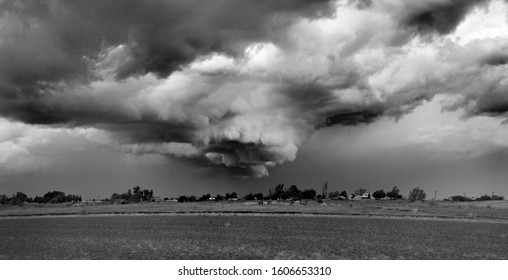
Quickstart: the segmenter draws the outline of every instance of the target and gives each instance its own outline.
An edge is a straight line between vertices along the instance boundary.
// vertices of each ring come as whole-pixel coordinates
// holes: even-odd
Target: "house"
[[[361,195],[361,199],[371,199],[372,197],[370,193],[367,192]]]

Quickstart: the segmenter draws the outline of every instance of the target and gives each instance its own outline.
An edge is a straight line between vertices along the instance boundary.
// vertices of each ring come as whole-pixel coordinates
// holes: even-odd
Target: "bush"
[[[426,196],[424,190],[417,187],[410,191],[408,198],[410,202],[423,201],[425,200]]]
[[[457,196],[453,196],[449,198],[449,200],[454,201],[462,202],[467,201],[472,201],[472,199],[471,198],[459,195],[455,195]]]
[[[504,197],[495,195],[490,196],[485,194],[485,195],[482,196],[476,199],[477,201],[481,201],[498,200],[504,200]]]
[[[385,194],[384,190],[379,190],[375,191],[372,195],[376,200],[378,200],[386,197],[386,192]]]

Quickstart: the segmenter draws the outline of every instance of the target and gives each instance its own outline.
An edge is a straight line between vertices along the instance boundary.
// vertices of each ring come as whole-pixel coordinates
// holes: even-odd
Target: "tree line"
[[[319,194],[313,189],[307,189],[301,190],[295,185],[291,185],[288,189],[282,184],[277,184],[274,188],[270,189],[267,195],[261,192],[253,193],[251,192],[241,197],[245,200],[316,200],[320,203],[323,199],[342,200],[356,199],[358,197],[369,199],[373,198],[377,200],[385,199],[394,200],[398,200],[405,199],[396,185],[389,192],[382,189],[376,190],[372,194],[364,188],[360,188],[348,195],[347,190],[339,191],[333,191],[327,194],[325,193]],[[214,197],[209,194],[202,195],[201,197],[193,196],[187,196],[183,195],[178,198],[178,202],[191,202],[210,201],[235,200],[240,197],[234,192],[230,194],[226,192],[225,196],[218,194]],[[493,195],[492,196],[484,195],[475,199],[459,196],[453,196],[448,199],[444,199],[444,201],[474,201],[497,200],[504,200],[505,197]],[[406,200],[410,202],[425,201],[427,196],[424,190],[419,187],[411,189]]]
[[[77,202],[81,202],[83,198],[79,195],[67,194],[67,196],[64,192],[58,191],[50,191],[42,196],[28,197],[25,193],[21,192],[17,192],[17,193],[10,196],[4,194],[0,194],[0,204],[23,205],[25,202],[30,203],[50,203]]]
[[[444,199],[444,201],[453,201],[457,202],[472,201],[481,201],[500,200],[504,200],[504,197],[502,196],[494,195],[490,196],[486,194],[476,198],[472,198],[460,195],[455,195],[448,198]]]
[[[295,184],[287,187],[283,184],[278,184],[273,188],[269,189],[268,194],[265,194],[261,192],[253,193],[251,192],[241,197],[245,200],[316,200],[320,201],[324,199],[331,199],[335,200],[342,199],[346,200],[355,198],[356,197],[366,195],[366,198],[371,198],[371,194],[364,188],[360,188],[348,195],[347,190],[339,191],[335,191],[328,193],[317,194],[316,190],[312,189],[306,189],[300,190]],[[205,194],[200,197],[192,195],[191,196],[183,195],[178,198],[178,202],[191,202],[210,201],[235,200],[240,198],[234,191],[231,194],[227,193],[224,195],[218,194],[213,197],[209,194]],[[400,190],[396,187],[393,187],[393,189],[386,193],[382,190],[375,195],[380,199],[386,197],[396,200],[397,199],[402,199],[402,195],[399,194]],[[378,195],[382,193],[379,197]]]
[[[145,190],[143,190],[138,186],[132,188],[132,192],[130,188],[126,193],[119,194],[117,193],[113,193],[108,201],[106,198],[106,202],[109,202],[113,204],[125,204],[130,203],[151,202],[153,199],[153,190],[143,189]]]
[[[278,184],[273,188],[269,189],[267,196],[261,192],[253,193],[251,192],[241,197],[246,200],[317,200],[330,199],[334,200],[341,199],[347,200],[354,199],[358,196],[362,198],[386,199],[395,200],[404,199],[400,193],[400,189],[395,185],[389,192],[381,189],[375,191],[371,194],[365,188],[360,188],[348,195],[347,190],[319,194],[313,189],[308,189],[300,190],[295,184],[287,188],[282,184]],[[23,205],[25,202],[30,203],[57,203],[72,202],[77,203],[82,201],[81,195],[66,194],[61,191],[50,191],[42,196],[28,197],[24,192],[18,192],[9,196],[0,193],[0,204]],[[108,199],[102,201],[119,204],[146,202],[154,201],[153,190],[143,189],[137,186],[121,194],[115,193]],[[183,195],[178,198],[177,202],[189,202],[235,200],[240,198],[236,192],[232,192],[224,195],[218,194],[213,197],[209,194],[205,194],[200,197]],[[475,201],[504,200],[504,197],[492,194],[492,197],[486,194],[476,198],[470,198],[465,196],[457,195],[444,199],[444,201]],[[425,191],[419,187],[411,190],[407,198],[410,202],[421,201],[425,201],[426,197]],[[166,198],[163,200],[170,200]]]

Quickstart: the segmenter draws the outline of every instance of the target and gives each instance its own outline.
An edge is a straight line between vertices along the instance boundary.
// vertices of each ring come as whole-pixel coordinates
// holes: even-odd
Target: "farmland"
[[[504,223],[444,220],[402,219],[363,217],[343,217],[280,215],[131,215],[25,218],[0,219],[0,258],[5,259],[508,259],[508,224]]]
[[[48,204],[26,203],[22,207],[9,205],[0,205],[0,217],[40,216],[51,215],[79,215],[102,214],[192,214],[206,213],[227,214],[243,213],[290,214],[313,214],[343,216],[403,217],[458,219],[508,221],[508,201],[447,202],[441,201],[433,201],[422,203],[410,203],[406,201],[376,200],[342,201],[326,201],[322,204],[309,200],[306,205],[294,204],[287,202],[278,202],[274,201],[270,204],[261,205],[254,201],[233,201],[211,202],[185,203],[168,202],[154,203],[120,204],[83,203],[75,204]]]
[[[222,202],[180,203],[148,203],[117,205],[105,204],[52,204],[47,205],[27,204],[21,207],[3,205],[0,209],[0,259],[508,259],[508,203],[504,201],[476,202],[440,202],[410,203],[403,201],[327,201],[322,204],[310,201],[305,205],[276,202],[261,205],[255,202]]]

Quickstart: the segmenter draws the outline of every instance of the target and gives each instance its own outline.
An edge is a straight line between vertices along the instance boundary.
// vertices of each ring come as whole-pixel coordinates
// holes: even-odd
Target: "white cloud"
[[[506,1],[498,0],[494,0],[486,7],[477,7],[470,13],[468,15],[457,28],[456,31],[448,36],[450,38],[461,45],[465,45],[475,40],[479,40],[499,38],[508,38],[508,10]]]
[[[476,158],[495,151],[508,149],[508,130],[504,124],[502,119],[480,116],[471,117],[466,119],[462,118],[463,110],[453,111],[454,112],[442,111],[442,106],[448,102],[450,98],[444,95],[440,95],[430,102],[428,102],[414,110],[412,114],[407,115],[398,122],[394,127],[399,133],[392,131],[388,133],[397,133],[393,138],[399,146],[409,146],[423,147],[428,153],[441,158],[451,157],[462,158]]]
[[[160,143],[144,144],[140,144],[122,145],[121,148],[122,151],[136,154],[150,154],[171,155],[177,157],[190,157],[195,156],[199,154],[199,150],[191,144],[185,143],[170,142],[168,143]]]

